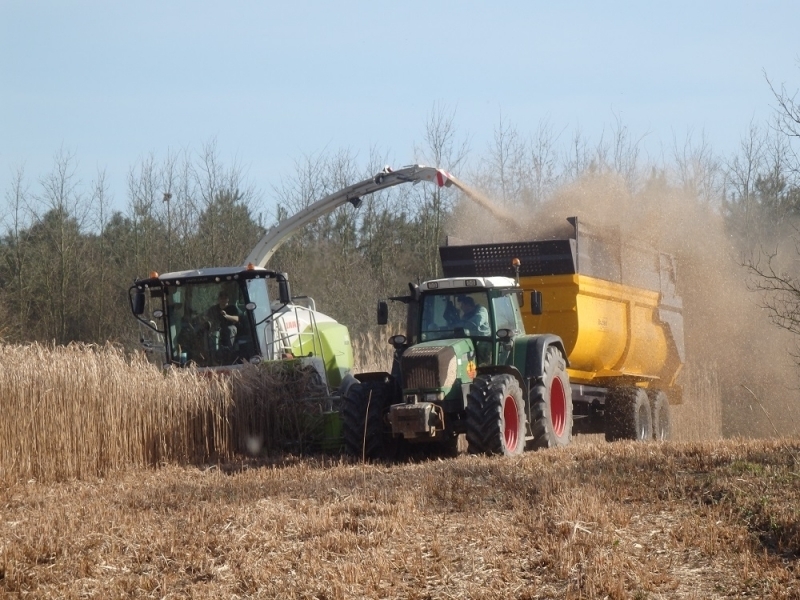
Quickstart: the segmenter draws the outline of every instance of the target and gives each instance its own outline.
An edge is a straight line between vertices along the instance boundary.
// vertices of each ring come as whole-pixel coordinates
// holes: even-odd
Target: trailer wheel
[[[524,449],[525,441],[526,419],[522,392],[518,382],[513,376],[504,374],[478,376],[473,382],[468,395],[467,416],[467,440],[470,453],[499,454],[509,456],[520,455]]]
[[[395,458],[398,444],[393,437],[385,418],[391,404],[392,388],[390,383],[383,381],[365,381],[351,385],[343,398],[341,415],[344,441],[347,454],[366,459],[378,459]]]
[[[633,387],[622,387],[612,390],[606,400],[605,417],[605,439],[610,442],[622,439],[641,441],[651,440],[653,436],[653,430],[651,408],[645,389]]]
[[[661,441],[670,439],[671,435],[671,416],[668,398],[665,392],[661,391],[656,391],[651,395],[650,400],[653,422],[653,431],[655,439]]]
[[[573,410],[571,388],[566,370],[566,361],[558,348],[550,345],[547,349],[545,356],[544,373],[541,381],[531,391],[531,428],[533,437],[532,448],[547,448],[565,446],[569,444],[572,438]]]

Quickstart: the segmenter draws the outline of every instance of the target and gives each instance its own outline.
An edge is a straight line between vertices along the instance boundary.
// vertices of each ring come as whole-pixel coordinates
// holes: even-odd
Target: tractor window
[[[168,286],[167,291],[167,307],[171,353],[171,357],[174,362],[182,364],[193,362],[198,366],[219,366],[233,364],[242,360],[241,343],[246,342],[250,332],[242,290],[236,282],[203,282]],[[236,321],[227,319],[226,314],[235,317]]]
[[[263,278],[249,279],[246,283],[250,302],[252,302],[257,306],[252,313],[253,320],[256,326],[256,334],[258,338],[258,347],[266,349],[271,338],[270,332],[272,327],[272,323],[266,320],[272,313],[269,296],[268,287],[268,280]]]
[[[496,330],[507,329],[517,332],[521,330],[521,326],[517,319],[519,311],[514,309],[511,297],[508,295],[492,298],[492,302],[495,318]]]
[[[254,319],[256,323],[260,323],[271,314],[270,303],[267,286],[267,280],[262,278],[247,280],[247,288],[250,302],[255,303],[256,307],[254,313]]]
[[[491,330],[487,308],[488,304],[488,299],[485,291],[467,293],[429,294],[424,297],[421,308],[421,341],[452,338],[457,335],[463,335],[471,337],[487,337],[491,335]]]

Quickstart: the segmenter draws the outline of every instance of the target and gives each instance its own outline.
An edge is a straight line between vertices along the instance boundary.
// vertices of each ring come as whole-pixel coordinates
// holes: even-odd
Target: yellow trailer
[[[444,273],[448,277],[509,275],[517,277],[522,295],[522,312],[526,334],[557,334],[563,343],[572,393],[573,433],[605,433],[607,439],[666,439],[670,433],[669,405],[680,403],[682,398],[676,379],[684,362],[682,303],[676,291],[676,267],[675,258],[640,241],[623,240],[619,232],[596,230],[573,217],[566,220],[570,225],[551,239],[497,244],[453,245],[451,239],[440,251]]]

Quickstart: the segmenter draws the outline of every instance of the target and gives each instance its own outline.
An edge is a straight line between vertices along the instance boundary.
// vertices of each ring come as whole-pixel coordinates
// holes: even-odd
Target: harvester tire
[[[473,382],[468,393],[467,416],[467,436],[468,448],[471,453],[496,454],[511,456],[522,454],[525,446],[526,421],[522,391],[516,379],[508,374],[478,376]]]
[[[671,435],[671,413],[668,398],[665,392],[660,390],[651,393],[650,400],[653,422],[653,430],[654,438],[658,441],[662,441],[670,439]]]
[[[566,362],[560,350],[553,345],[546,349],[543,375],[540,382],[532,388],[530,396],[531,426],[532,439],[531,446],[536,449],[566,446],[572,441],[573,409],[571,388],[566,368]]]
[[[345,447],[348,454],[363,459],[382,459],[395,458],[397,443],[393,438],[385,417],[390,407],[392,384],[382,381],[366,381],[351,385],[342,400],[342,424]]]
[[[605,417],[605,441],[627,440],[646,441],[653,438],[652,412],[646,391],[640,388],[632,387],[620,387],[612,390],[606,400]]]

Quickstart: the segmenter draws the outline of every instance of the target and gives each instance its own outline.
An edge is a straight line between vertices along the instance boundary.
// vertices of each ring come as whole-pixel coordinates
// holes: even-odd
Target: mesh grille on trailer
[[[517,258],[521,261],[520,276],[534,276],[572,274],[576,273],[575,254],[575,239],[554,240],[458,246],[442,246],[439,250],[445,277],[492,276],[513,276],[512,259]]]

